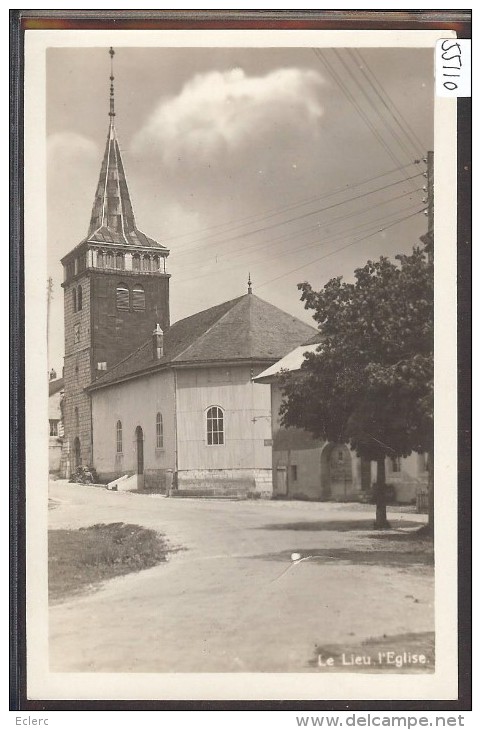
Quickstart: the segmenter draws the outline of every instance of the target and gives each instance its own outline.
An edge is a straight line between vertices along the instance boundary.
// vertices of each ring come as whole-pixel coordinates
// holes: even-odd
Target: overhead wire
[[[389,109],[394,120],[398,121],[398,117],[402,122],[407,135],[410,138],[414,148],[421,152],[421,157],[426,151],[426,146],[422,141],[407,119],[383,86],[372,70],[369,64],[359,50],[355,48],[354,52],[357,56],[370,76],[372,85],[382,102]],[[381,91],[376,90],[375,84]]]
[[[318,196],[313,196],[289,205],[268,209],[262,213],[252,215],[241,218],[236,221],[227,221],[223,223],[171,237],[163,237],[163,241],[167,243],[187,236],[196,235],[203,232],[220,228],[230,227],[226,230],[196,239],[186,243],[193,243],[197,241],[206,240],[214,236],[220,235],[253,222],[271,218],[284,212],[318,201],[326,199],[333,196],[356,188],[387,176],[418,163],[417,159],[406,164],[391,169],[387,171],[349,185],[341,186],[333,190]]]
[[[341,90],[351,103],[359,115],[363,120],[375,138],[383,148],[392,161],[397,165],[401,164],[399,160],[374,125],[371,120],[348,87],[344,82],[340,75],[327,58],[319,49],[313,48],[314,53],[328,71]]]
[[[198,280],[198,279],[220,274],[238,268],[238,263],[234,266],[229,266],[224,268],[219,271],[218,269],[214,270],[185,279],[180,279],[176,280],[176,283],[187,283]],[[323,241],[316,240],[292,250],[291,253],[297,253],[302,250],[310,248],[314,245],[325,245],[334,242],[340,238],[344,238],[346,232],[342,232],[327,240]],[[395,223],[397,223],[412,217],[422,211],[416,210],[413,214],[397,220],[395,222],[377,229],[369,235],[356,240],[341,249],[346,248],[357,242],[357,240],[364,240],[379,232],[389,229]],[[272,256],[268,256],[255,261],[252,263],[257,264],[267,261],[272,261]],[[369,225],[367,222],[365,225]],[[309,265],[308,263],[304,265]]]
[[[423,208],[411,214],[398,220],[387,226],[381,228],[375,232],[353,241],[346,245],[308,262],[300,266],[290,270],[274,278],[257,285],[256,288],[258,289],[276,281],[288,275],[320,261],[334,254],[342,251],[354,245],[375,235],[391,228],[398,224],[415,216],[423,212]]]
[[[361,199],[381,191],[389,189],[395,186],[422,176],[423,173],[419,173],[409,177],[372,190],[332,204],[291,218],[249,231],[243,232],[222,240],[222,244],[232,241],[240,239],[278,227],[299,220],[330,210],[350,202]],[[213,245],[219,245],[220,242],[216,242],[204,245],[204,249]],[[187,250],[180,252],[176,255],[183,255]],[[194,250],[195,247],[188,250]]]
[[[373,210],[386,205],[393,203],[414,193],[410,190],[397,196],[383,200],[367,207],[328,220],[323,225],[319,224],[298,230],[288,232],[264,242],[260,243],[254,243],[244,247],[241,251],[227,252],[223,252],[215,255],[216,261],[227,257],[231,260],[240,256],[249,255],[251,251],[257,252],[285,240],[294,241],[298,240],[302,235],[316,231],[320,233],[325,229],[334,225],[337,223],[346,221],[354,217],[365,215]],[[183,265],[183,270],[194,268],[198,268],[198,263],[194,262],[189,264]],[[419,187],[415,192],[422,191]]]
[[[375,104],[373,100],[369,95],[366,90],[355,75],[344,58],[340,54],[338,50],[334,48],[334,52],[339,61],[344,67],[351,78],[357,86],[371,108],[394,139],[408,159],[413,156],[413,151],[406,144],[399,134],[397,130],[394,129],[390,121],[387,120],[383,115],[379,106]],[[353,62],[356,68],[359,68],[355,60]]]

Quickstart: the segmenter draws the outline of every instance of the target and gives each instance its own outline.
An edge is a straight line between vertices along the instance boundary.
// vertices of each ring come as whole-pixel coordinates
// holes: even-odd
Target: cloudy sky
[[[433,147],[433,80],[432,51],[423,49],[213,49],[118,48],[115,58],[116,127],[139,229],[170,248],[171,322],[246,292],[250,270],[254,293],[306,321],[312,321],[300,302],[296,283],[307,280],[317,289],[337,274],[352,280],[353,270],[371,258],[409,251],[426,228],[422,190],[425,165],[413,163]],[[48,265],[55,285],[51,316],[50,365],[61,371],[63,359],[63,303],[61,257],[86,237],[108,126],[110,58],[106,49],[48,49],[47,75]]]

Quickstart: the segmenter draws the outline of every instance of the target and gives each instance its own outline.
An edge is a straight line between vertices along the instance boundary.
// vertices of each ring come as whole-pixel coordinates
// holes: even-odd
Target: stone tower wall
[[[75,460],[75,450],[74,445],[75,439],[79,437],[81,448],[81,459],[83,464],[90,464],[92,459],[91,446],[92,438],[90,396],[83,390],[91,383],[91,308],[90,283],[88,275],[84,274],[64,284],[65,359],[64,364],[64,431],[69,443],[70,463],[73,469]],[[79,312],[74,310],[73,293],[74,286],[78,291],[78,286],[82,286],[82,308]],[[75,342],[75,329],[79,325],[79,341]]]

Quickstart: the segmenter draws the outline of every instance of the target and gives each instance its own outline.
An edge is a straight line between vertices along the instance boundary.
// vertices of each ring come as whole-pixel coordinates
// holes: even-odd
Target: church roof
[[[135,219],[115,128],[112,117],[110,124],[105,151],[93,205],[88,234],[85,240],[97,243],[111,243],[132,246],[156,248],[166,250],[164,246],[147,236],[136,227]]]
[[[316,331],[313,327],[252,294],[247,294],[198,313],[175,323],[164,335],[164,356],[154,360],[152,340],[148,341],[92,384],[91,389],[108,385],[168,366],[212,364],[237,361],[252,361],[274,363],[300,344],[313,337]]]

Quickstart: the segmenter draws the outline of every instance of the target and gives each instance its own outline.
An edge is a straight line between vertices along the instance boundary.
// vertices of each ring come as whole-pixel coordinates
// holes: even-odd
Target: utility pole
[[[49,277],[47,283],[47,356],[48,358],[47,367],[51,366],[50,365],[49,349],[50,345],[50,315],[51,303],[53,296],[53,281],[52,277]]]
[[[433,263],[434,251],[434,151],[428,151],[427,155],[423,160],[427,168],[423,174],[426,179],[426,184],[422,187],[426,194],[423,202],[427,203],[427,207],[424,212],[427,217],[427,233],[419,238],[424,243],[428,256],[429,263]]]

